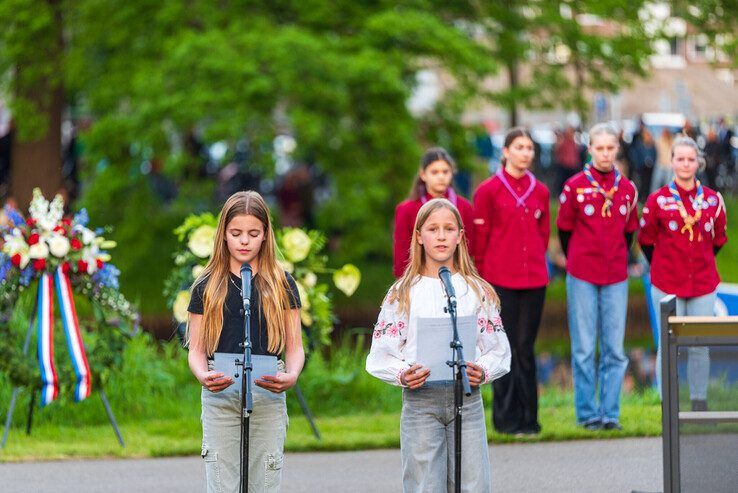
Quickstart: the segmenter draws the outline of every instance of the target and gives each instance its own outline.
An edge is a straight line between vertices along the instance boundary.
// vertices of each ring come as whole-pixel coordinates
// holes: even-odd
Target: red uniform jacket
[[[416,200],[407,200],[400,203],[396,208],[394,222],[393,249],[393,274],[398,279],[403,273],[409,262],[409,253],[412,240],[413,230],[418,212],[423,204],[422,199]],[[473,214],[472,207],[469,201],[460,196],[456,196],[456,206],[460,213],[464,227],[464,232],[468,245],[473,245]],[[427,201],[432,199],[431,195],[426,195]]]
[[[493,285],[511,289],[527,289],[545,287],[549,281],[545,256],[549,241],[550,225],[549,191],[541,182],[536,182],[535,187],[531,193],[525,200],[525,205],[518,206],[516,199],[505,186],[501,179],[495,175],[482,182],[474,195],[475,231],[474,257],[477,269],[481,276]],[[511,187],[520,198],[529,190],[530,178],[526,175],[518,179],[503,171]]]
[[[602,208],[606,200],[591,184],[583,172],[579,172],[567,181],[559,198],[560,206],[556,225],[560,230],[572,232],[568,247],[567,258],[567,271],[574,277],[596,285],[608,285],[627,280],[627,248],[625,234],[635,232],[638,228],[637,193],[632,182],[623,176],[610,208],[611,216],[602,216]],[[592,176],[606,190],[612,189],[615,179],[615,172],[601,173],[592,166]]]
[[[668,186],[664,186],[649,196],[644,208],[638,240],[642,246],[654,246],[651,269],[651,283],[663,292],[685,298],[701,296],[713,292],[720,281],[716,266],[713,247],[719,247],[727,243],[726,228],[726,213],[722,195],[704,186],[703,208],[700,220],[693,227],[693,241],[689,241],[689,231],[680,232],[684,224],[675,200],[671,195]],[[694,217],[694,207],[692,201],[696,194],[696,188],[688,192],[677,186],[677,189],[688,214]]]

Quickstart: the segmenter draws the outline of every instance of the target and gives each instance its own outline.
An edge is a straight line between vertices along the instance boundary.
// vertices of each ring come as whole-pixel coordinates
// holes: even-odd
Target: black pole
[[[447,310],[451,317],[453,335],[453,339],[449,346],[453,349],[453,360],[446,363],[454,369],[454,405],[455,409],[454,420],[455,435],[454,438],[455,457],[454,478],[455,485],[454,489],[456,493],[460,493],[461,489],[462,438],[462,418],[463,396],[471,396],[471,389],[466,370],[467,367],[463,352],[463,347],[458,332],[456,306],[456,299],[453,294],[447,292],[448,305]]]
[[[317,440],[321,440],[321,436],[317,427],[314,421],[314,418],[302,393],[297,383],[293,388],[293,389],[303,412],[311,428],[313,433]]]
[[[31,391],[31,397],[29,402],[29,406],[27,422],[26,427],[26,435],[29,436],[31,435],[33,416],[35,404],[36,396],[37,393],[35,389]]]
[[[253,401],[251,381],[251,373],[253,368],[251,351],[250,328],[250,296],[252,277],[251,267],[245,263],[241,269],[241,276],[244,322],[243,360],[235,363],[243,366],[241,385],[241,401],[242,405],[240,446],[241,478],[239,491],[243,493],[248,492],[249,435],[249,418],[253,408]]]
[[[108,418],[112,428],[121,447],[125,448],[125,444],[114,415],[111,407],[107,398],[104,390],[101,383],[99,393],[99,394],[104,407]]]

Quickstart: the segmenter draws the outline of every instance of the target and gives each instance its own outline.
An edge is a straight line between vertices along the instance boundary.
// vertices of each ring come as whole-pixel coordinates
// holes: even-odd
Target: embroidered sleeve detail
[[[405,327],[405,323],[403,321],[391,322],[387,322],[382,320],[375,324],[373,335],[373,339],[379,339],[385,336],[395,338],[402,336],[402,331]]]

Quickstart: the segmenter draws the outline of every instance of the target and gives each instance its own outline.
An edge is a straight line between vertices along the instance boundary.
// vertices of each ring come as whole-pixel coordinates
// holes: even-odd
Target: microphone
[[[242,295],[244,304],[244,308],[250,307],[251,280],[252,282],[252,268],[248,263],[244,263],[242,266],[240,271],[241,275]]]
[[[442,266],[439,270],[438,274],[441,281],[443,285],[450,304],[454,307],[456,306],[456,301],[455,290],[452,283],[450,270],[446,266]]]

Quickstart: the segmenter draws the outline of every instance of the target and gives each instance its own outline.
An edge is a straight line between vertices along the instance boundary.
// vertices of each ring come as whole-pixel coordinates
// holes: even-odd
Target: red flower
[[[87,261],[82,260],[78,260],[77,264],[78,272],[83,273],[87,273],[88,265]]]
[[[96,264],[98,269],[102,269],[104,264],[102,260],[98,259],[96,259]]]
[[[18,252],[11,257],[11,261],[13,265],[17,267],[20,266],[22,258],[20,254]]]
[[[64,262],[61,266],[62,272],[65,274],[69,274],[70,270],[71,272],[71,267],[69,263],[68,262]]]
[[[79,250],[82,248],[82,244],[80,240],[76,238],[74,238],[70,240],[70,245],[73,250]]]
[[[33,233],[29,235],[28,240],[27,242],[29,246],[31,246],[38,243],[40,238],[38,233]]]
[[[65,234],[66,232],[65,228],[63,227],[64,226],[58,225],[54,227],[53,231],[60,234]]]
[[[68,218],[63,218],[61,222],[66,226],[68,227],[71,226],[72,220]]]
[[[33,262],[33,266],[35,270],[39,271],[43,270],[46,266],[46,260],[41,258],[42,259],[35,259]]]
[[[28,217],[25,221],[26,223],[29,227],[33,227],[35,225],[36,221],[32,217]]]

